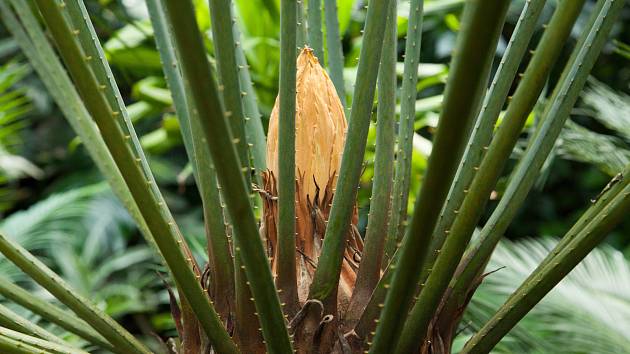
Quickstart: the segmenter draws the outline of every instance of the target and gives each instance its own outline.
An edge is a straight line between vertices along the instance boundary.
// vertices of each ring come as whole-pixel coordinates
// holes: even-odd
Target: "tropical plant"
[[[14,213],[0,222],[0,229],[9,234],[14,242],[35,254],[65,279],[76,292],[86,295],[109,315],[115,318],[132,315],[141,326],[146,314],[155,312],[157,305],[168,302],[166,291],[161,291],[163,286],[159,278],[154,274],[157,268],[154,253],[145,245],[129,245],[129,237],[134,228],[130,217],[103,183],[100,183],[55,193],[25,210]],[[13,330],[25,330],[11,322],[24,322],[26,317],[35,324],[69,342],[79,345],[89,344],[71,331],[65,330],[67,323],[63,322],[64,314],[52,319],[40,313],[37,306],[32,312],[41,316],[35,316],[24,309],[33,309],[28,304],[38,304],[27,298],[34,296],[41,297],[43,306],[53,306],[56,302],[47,292],[34,284],[16,267],[6,259],[0,259],[0,294],[2,298],[3,326]],[[84,325],[82,321],[71,320],[78,325]],[[13,300],[5,302],[5,297]]]
[[[0,215],[10,209],[16,197],[14,186],[17,180],[26,176],[40,178],[43,174],[41,170],[31,162],[19,154],[20,147],[23,143],[20,137],[20,132],[27,126],[23,116],[30,110],[30,101],[23,88],[15,88],[16,84],[29,72],[28,66],[12,61],[0,67]]]
[[[625,335],[628,324],[629,302],[626,300],[630,291],[628,279],[630,275],[630,263],[621,252],[609,246],[603,246],[594,250],[523,319],[493,351],[500,353],[557,353],[560,347],[563,353],[624,353],[629,351],[630,339]],[[471,335],[487,321],[501,304],[536,267],[555,246],[559,239],[548,237],[514,241],[502,240],[497,246],[487,267],[488,271],[497,270],[487,277],[477,290],[466,310],[463,321],[465,325],[460,330],[460,334],[455,340],[454,351],[457,352]]]
[[[158,301],[154,290],[160,289],[160,280],[154,275],[155,267],[153,252],[145,245],[129,245],[130,231],[134,230],[133,221],[108,190],[106,185],[101,183],[64,191],[60,191],[35,204],[26,210],[14,213],[0,222],[0,228],[10,236],[12,240],[44,260],[48,266],[54,269],[79,293],[90,294],[95,303],[104,305],[104,311],[112,316],[117,317],[153,309]],[[5,280],[24,285],[28,284],[22,272],[5,259],[0,261],[0,272]],[[36,287],[29,287],[29,291],[37,292]],[[4,292],[0,285],[0,295]]]
[[[336,2],[309,0],[306,17],[301,1],[280,0],[280,89],[266,139],[233,6],[229,0],[209,0],[214,61],[209,60],[192,1],[147,0],[147,7],[191,167],[202,198],[207,240],[208,265],[197,262],[158,189],[83,2],[75,0],[35,0],[35,13],[26,1],[14,0],[0,3],[2,17],[108,182],[166,265],[178,299],[172,297],[172,311],[179,336],[165,344],[163,350],[178,353],[289,353],[294,352],[449,353],[462,314],[479,283],[494,249],[537,177],[586,81],[625,2],[618,0],[598,0],[543,110],[540,121],[510,179],[502,198],[476,238],[471,240],[487,203],[586,0],[560,0],[510,98],[509,92],[546,0],[526,1],[508,47],[487,91],[495,51],[510,1],[466,1],[426,171],[410,217],[406,208],[412,177],[410,172],[424,1],[410,0],[398,129],[396,125],[396,0],[370,1],[353,93],[347,105]],[[553,287],[589,253],[630,210],[629,164],[591,201],[592,205],[497,311],[463,346],[461,353],[488,353]],[[65,318],[64,327],[103,349],[119,353],[150,353],[147,346],[78,293],[35,256],[2,234],[0,252],[92,328],[81,332]],[[377,85],[378,95],[374,184],[365,239],[356,231],[356,197]],[[81,353],[26,323],[22,333],[0,331],[0,348],[10,353]],[[65,310],[48,310],[35,299],[31,309],[52,320]],[[38,21],[39,12],[57,49],[55,53]],[[278,10],[274,1],[262,1],[271,16]],[[506,110],[495,132],[495,124],[507,100]],[[6,295],[18,303],[19,295]]]
[[[622,93],[617,93],[594,78],[589,78],[589,84],[582,96],[585,107],[575,113],[583,113],[603,126],[610,133],[605,133],[590,131],[580,124],[569,121],[563,131],[557,144],[557,151],[560,156],[570,159],[593,164],[606,173],[612,176],[630,162],[630,118],[626,113],[630,108],[630,97]]]

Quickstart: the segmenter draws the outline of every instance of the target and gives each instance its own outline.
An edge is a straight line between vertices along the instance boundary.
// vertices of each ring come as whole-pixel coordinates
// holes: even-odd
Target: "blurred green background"
[[[164,287],[156,273],[160,268],[130,218],[108,189],[76,136],[5,28],[0,27],[0,217],[0,228],[40,256],[81,292],[87,294],[107,311],[138,333],[174,334]],[[577,219],[612,176],[630,160],[630,7],[626,6],[584,92],[525,205],[504,236],[515,241],[502,244],[493,265],[506,265],[501,261],[527,265],[537,253],[530,250],[548,249],[553,236],[561,236]],[[158,183],[184,233],[203,263],[204,233],[200,201],[186,156],[144,3],[140,0],[88,0],[86,3]],[[440,109],[441,96],[448,73],[448,65],[458,31],[463,0],[426,0],[414,144],[411,206],[421,181]],[[237,17],[243,34],[242,43],[249,63],[265,126],[277,93],[279,50],[278,0],[235,0]],[[339,0],[338,5],[345,60],[347,99],[351,98],[365,15],[365,0]],[[483,286],[476,297],[460,338],[490,313],[528,273],[515,265],[516,274],[498,276]],[[556,332],[535,321],[518,326],[514,337],[503,342],[505,352],[554,352],[560,342]],[[612,277],[627,275],[630,256],[630,223],[628,219],[606,239],[610,247],[598,252],[598,257],[616,260],[611,269],[598,269]],[[359,194],[360,226],[365,227],[373,172],[375,130],[371,128]],[[513,0],[496,54],[497,63],[503,53],[525,0]],[[400,0],[398,14],[399,44],[399,72],[401,76],[409,2]],[[204,34],[211,59],[213,53],[209,14],[205,1],[197,0],[197,19]],[[594,2],[589,0],[558,63],[565,62]],[[533,112],[514,155],[516,161],[537,121],[537,112]],[[0,273],[20,282],[27,282],[17,270],[0,258]],[[550,0],[533,43],[540,37],[543,24],[552,14],[556,1]],[[625,298],[626,325],[630,327],[630,290],[624,289]],[[550,311],[538,315],[552,318],[568,314],[549,304]],[[495,200],[500,198],[507,179],[507,172],[492,195]],[[559,66],[554,71],[547,86],[552,87],[559,74]],[[630,348],[629,340],[620,339],[621,346],[609,349]],[[625,279],[610,279],[605,285],[621,281]],[[529,58],[527,54],[521,65],[524,69]],[[589,283],[581,281],[582,291]],[[491,202],[487,216],[496,202]],[[575,352],[589,352],[577,347]]]

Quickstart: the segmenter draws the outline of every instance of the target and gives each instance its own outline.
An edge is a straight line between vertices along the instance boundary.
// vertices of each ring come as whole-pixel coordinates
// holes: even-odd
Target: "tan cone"
[[[296,175],[315,176],[314,182],[312,177],[305,181],[302,192],[312,197],[315,193],[315,182],[323,189],[331,176],[339,171],[347,127],[344,111],[333,84],[310,48],[305,48],[297,58],[296,117],[296,135],[295,139],[296,151]],[[278,173],[278,124],[279,102],[277,98],[270,117],[267,142],[267,166],[277,177]],[[336,183],[336,176],[333,181],[333,189]]]
[[[336,183],[342,156],[347,126],[343,107],[332,82],[310,48],[305,48],[300,54],[297,60],[296,113],[296,156],[296,208],[297,222],[296,257],[299,299],[301,303],[306,300],[319,255]],[[279,101],[277,98],[270,117],[267,141],[267,165],[269,170],[262,174],[265,182],[263,196],[264,202],[263,233],[266,238],[272,262],[272,269],[276,274],[276,242],[277,202],[278,150],[278,123]],[[338,296],[342,308],[351,294],[356,276],[357,262],[363,247],[362,241],[356,229],[356,209],[348,237],[348,243],[343,265]]]

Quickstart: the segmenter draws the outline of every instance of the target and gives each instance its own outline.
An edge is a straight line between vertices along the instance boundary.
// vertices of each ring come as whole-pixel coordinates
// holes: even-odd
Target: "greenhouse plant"
[[[561,134],[625,5],[625,0],[595,0],[587,11],[586,0],[558,0],[553,14],[543,21],[546,0],[526,0],[500,60],[492,66],[511,2],[504,0],[463,0],[463,10],[425,171],[420,175],[412,169],[424,10],[454,1],[364,0],[367,9],[357,67],[351,84],[347,77],[337,4],[334,0],[266,0],[279,16],[279,90],[267,124],[257,99],[240,26],[244,24],[231,0],[209,0],[211,34],[201,31],[195,11],[205,1],[179,0],[146,0],[146,6],[181,136],[203,207],[205,264],[199,261],[158,186],[86,5],[82,0],[7,0],[0,2],[0,18],[66,118],[118,200],[126,208],[164,268],[163,279],[177,336],[156,338],[150,345],[101,309],[7,233],[0,231],[0,253],[55,299],[34,296],[11,280],[0,280],[0,295],[85,341],[71,342],[0,306],[0,353],[245,353],[490,353],[630,212],[630,164],[621,162],[599,194],[583,202],[589,207],[550,250],[505,302],[457,348],[453,343],[464,325],[463,316],[476,291],[495,270],[488,266],[495,249],[538,180],[547,160],[563,146]],[[372,119],[376,121],[372,188],[365,232],[360,228],[357,198]],[[398,34],[406,30],[402,76],[397,74]],[[579,32],[568,58],[560,55],[573,30]],[[404,29],[397,20],[400,11],[407,11]],[[497,184],[507,184],[497,198]],[[526,146],[520,144],[524,133],[529,134]],[[417,196],[411,186],[421,181]],[[581,14],[586,23],[575,26]],[[537,111],[534,127],[529,119]]]

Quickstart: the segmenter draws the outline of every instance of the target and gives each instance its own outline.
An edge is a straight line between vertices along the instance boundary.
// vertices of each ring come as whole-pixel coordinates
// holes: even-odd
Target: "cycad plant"
[[[191,0],[147,0],[147,5],[187,151],[202,200],[207,234],[208,265],[196,263],[155,182],[83,2],[75,0],[0,1],[1,16],[113,189],[165,263],[179,300],[173,299],[172,310],[179,337],[168,341],[162,350],[177,353],[361,353],[448,353],[468,299],[482,280],[490,255],[535,181],[538,172],[552,148],[625,1],[598,0],[545,105],[539,121],[497,207],[476,237],[472,238],[490,196],[586,0],[561,0],[534,50],[525,53],[546,0],[527,0],[516,28],[488,90],[488,83],[494,54],[510,1],[500,0],[467,0],[425,176],[414,176],[410,171],[418,67],[422,28],[423,0],[411,0],[400,94],[401,114],[396,126],[396,0],[369,1],[353,96],[347,106],[335,0],[308,0],[306,17],[301,1],[280,0],[280,90],[266,139],[230,0],[209,0],[215,61],[209,61]],[[592,201],[592,205],[534,271],[462,349],[462,353],[488,353],[630,210],[630,166],[626,166]],[[68,308],[57,308],[15,289],[2,295],[104,350],[119,353],[150,353],[149,347],[77,293],[34,256],[2,234],[0,252]],[[12,329],[0,329],[0,348],[6,353],[84,353],[53,336],[43,336],[31,322],[22,321]],[[373,193],[365,238],[356,231],[356,197],[377,86],[378,90],[376,151]],[[422,186],[411,215],[407,215],[410,179],[422,178]],[[530,56],[525,72],[517,73],[524,55]],[[518,85],[512,96],[507,95],[518,73]],[[501,124],[495,129],[496,120],[506,106]],[[41,15],[52,45],[38,21]],[[325,57],[330,78],[322,67]],[[2,324],[12,322],[2,314]]]

